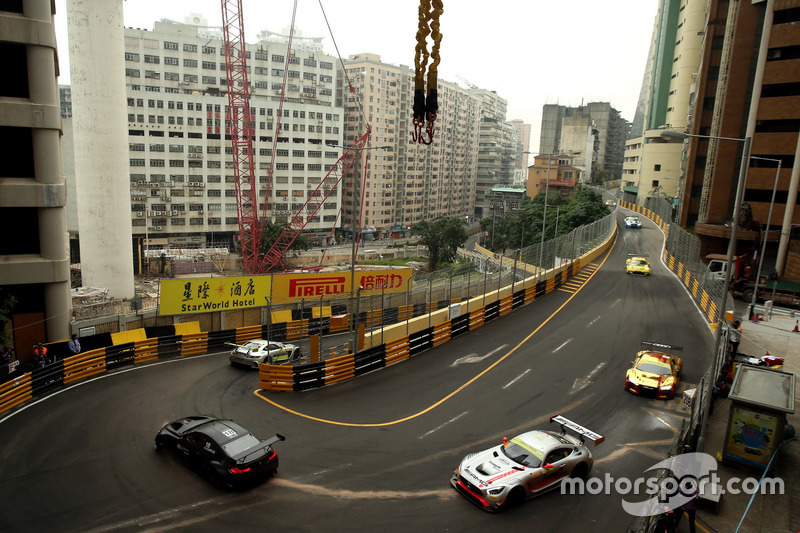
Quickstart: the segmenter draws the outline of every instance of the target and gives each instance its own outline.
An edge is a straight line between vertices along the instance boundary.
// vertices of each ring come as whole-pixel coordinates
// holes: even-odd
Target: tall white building
[[[682,143],[664,143],[660,135],[663,129],[684,131],[690,121],[691,98],[701,59],[701,48],[705,32],[707,0],[660,0],[648,60],[648,65],[640,99],[644,103],[640,129],[632,132],[633,137],[627,140],[621,182],[625,192],[639,197],[660,196],[675,198],[681,194],[681,166],[683,147]]]
[[[434,140],[430,145],[413,143],[411,139],[414,83],[414,71],[408,67],[382,63],[378,54],[363,53],[349,56],[345,63],[347,75],[355,90],[353,94],[344,86],[346,118],[345,144],[349,145],[364,133],[366,119],[372,127],[372,149],[365,154],[367,172],[359,165],[359,177],[365,177],[364,202],[362,224],[366,232],[380,238],[390,235],[402,235],[411,226],[423,220],[430,220],[439,216],[467,216],[473,213],[477,170],[481,101],[457,85],[439,80],[438,87],[439,112],[435,124]],[[345,201],[345,225],[349,226],[358,210],[352,206],[352,196]]]
[[[191,235],[205,235],[209,241],[232,244],[239,235],[233,166],[226,122],[227,105],[225,60],[220,29],[200,25],[163,21],[155,23],[153,31],[126,28],[124,54],[127,106],[127,122],[130,175],[130,209],[134,238],[158,246]],[[247,46],[248,76],[251,86],[251,115],[254,132],[254,161],[261,190],[266,188],[274,143],[276,152],[269,206],[269,218],[277,223],[288,223],[341,156],[344,110],[336,104],[337,60],[320,52],[318,40],[294,36],[279,132],[275,141],[288,41],[263,32],[263,40]],[[342,196],[338,187],[304,228],[312,242],[324,239],[334,228]],[[257,211],[263,213],[263,200]],[[193,22],[205,22],[195,16]]]

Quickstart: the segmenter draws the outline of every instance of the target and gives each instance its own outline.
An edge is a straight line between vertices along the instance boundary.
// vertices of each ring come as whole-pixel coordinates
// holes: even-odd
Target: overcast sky
[[[657,8],[657,0],[493,0],[445,0],[439,27],[443,36],[440,51],[439,79],[466,85],[460,78],[485,89],[493,90],[508,101],[508,120],[520,119],[532,126],[531,150],[537,151],[543,104],[557,104],[573,106],[594,101],[609,101],[627,120],[632,121],[640,90]],[[419,2],[412,0],[298,0],[294,31],[309,37],[323,37],[325,52],[336,57],[335,43],[342,58],[365,52],[379,54],[383,62],[413,67]],[[153,30],[153,22],[164,18],[182,22],[189,14],[202,14],[212,26],[221,24],[221,0],[124,0],[124,26]],[[291,25],[294,2],[287,0],[242,0],[247,43],[255,42],[255,35],[262,30],[282,32]],[[56,27],[62,74],[58,83],[69,83],[66,19],[66,0],[56,0]]]

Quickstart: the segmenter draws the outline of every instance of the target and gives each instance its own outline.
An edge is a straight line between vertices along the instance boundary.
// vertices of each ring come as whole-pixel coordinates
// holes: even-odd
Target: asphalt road
[[[623,531],[634,521],[621,507],[621,500],[640,501],[647,497],[616,493],[573,495],[550,492],[504,514],[486,514],[456,493],[448,483],[453,469],[465,454],[487,448],[522,431],[547,427],[549,416],[559,413],[607,437],[596,449],[593,476],[635,479],[664,456],[687,412],[678,398],[670,401],[641,399],[623,391],[624,374],[643,339],[685,347],[682,389],[694,387],[708,364],[714,339],[690,298],[658,259],[664,235],[645,218],[643,230],[621,230],[613,249],[581,272],[581,281],[462,336],[392,367],[338,385],[302,393],[257,392],[257,373],[229,366],[226,352],[157,363],[107,375],[62,390],[0,419],[3,460],[0,464],[0,531],[126,532],[131,531],[448,531],[452,530]],[[163,424],[190,413],[231,417],[263,438],[279,432],[288,438],[275,446],[281,461],[278,476],[247,492],[222,492],[170,456],[153,452],[153,437]],[[651,277],[626,276],[623,262],[633,252],[649,254],[654,267]]]

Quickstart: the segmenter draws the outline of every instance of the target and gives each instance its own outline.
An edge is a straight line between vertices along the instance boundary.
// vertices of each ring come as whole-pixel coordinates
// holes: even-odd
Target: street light
[[[757,298],[758,289],[763,263],[764,257],[774,204],[782,162],[782,159],[777,159],[752,156],[749,158],[753,159],[777,162],[777,167],[768,217],[763,237],[761,253],[758,264],[756,279],[749,311],[749,317],[752,318]]]
[[[548,207],[555,207],[557,210],[556,222],[554,236],[558,238],[558,225],[560,209],[560,205],[548,205]]]
[[[723,289],[720,305],[722,315],[715,331],[714,358],[708,372],[707,390],[703,395],[703,412],[700,435],[698,439],[698,450],[702,450],[700,445],[704,439],[703,435],[710,409],[711,392],[718,373],[721,369],[722,357],[720,357],[720,347],[728,294],[730,290],[731,273],[736,244],[736,236],[742,201],[744,194],[744,188],[750,156],[751,137],[736,138],[689,134],[676,131],[665,130],[660,133],[661,137],[667,140],[673,139],[700,138],[743,142],[743,150],[736,192],[730,238],[728,243],[726,267]]]
[[[541,272],[543,261],[543,253],[545,237],[547,200],[549,185],[549,177],[553,155],[554,156],[558,157],[559,154],[547,154],[525,151],[522,154],[535,154],[548,157],[548,163],[546,175],[546,179],[545,194],[543,210],[543,216],[540,247],[539,262],[538,266]]]
[[[543,253],[545,237],[546,217],[547,202],[549,185],[549,177],[551,165],[551,160],[552,154],[546,154],[548,158],[548,165],[546,175],[546,182],[544,202],[543,211],[543,219],[542,224],[540,248],[539,267],[541,269],[543,265]]]

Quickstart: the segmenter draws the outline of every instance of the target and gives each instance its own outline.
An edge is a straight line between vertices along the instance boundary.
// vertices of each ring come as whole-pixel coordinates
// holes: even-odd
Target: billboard
[[[397,293],[411,290],[412,268],[367,270],[332,272],[288,273],[283,274],[177,279],[160,280],[159,315],[188,314],[259,307],[271,304],[298,302],[305,300],[317,301],[350,296],[354,285],[364,295]]]

